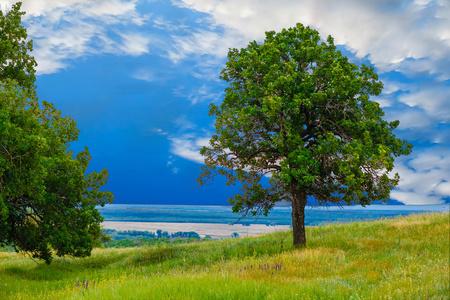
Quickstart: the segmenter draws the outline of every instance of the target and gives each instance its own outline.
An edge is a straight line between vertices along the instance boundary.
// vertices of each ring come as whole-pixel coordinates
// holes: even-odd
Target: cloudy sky
[[[108,169],[110,173],[108,189],[116,194],[116,203],[223,204],[237,189],[227,188],[221,179],[207,187],[199,187],[196,181],[203,161],[198,151],[213,133],[214,120],[207,115],[210,102],[220,103],[225,85],[217,77],[225,62],[228,49],[244,47],[252,40],[261,42],[266,31],[291,27],[299,22],[318,30],[323,38],[332,34],[339,49],[355,63],[374,66],[385,86],[383,94],[375,99],[384,109],[388,120],[401,120],[396,134],[415,146],[410,156],[396,160],[396,169],[402,179],[399,185],[391,194],[391,199],[407,204],[435,204],[450,202],[450,0],[276,0],[23,0],[22,10],[27,11],[23,23],[34,42],[33,54],[38,63],[37,90],[39,98],[54,103],[56,107],[76,121],[81,131],[79,141],[71,146],[75,152],[87,145],[93,157],[90,170]],[[11,7],[13,0],[0,0],[2,10]]]

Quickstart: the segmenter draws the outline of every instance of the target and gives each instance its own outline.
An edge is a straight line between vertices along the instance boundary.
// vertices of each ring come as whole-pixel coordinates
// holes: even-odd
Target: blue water
[[[242,224],[246,225],[255,224],[278,225],[291,225],[291,208],[288,206],[283,206],[275,207],[266,218],[262,214],[259,218],[249,217],[239,219],[239,215],[232,214],[231,206],[211,206],[189,205],[149,205],[127,204],[113,204],[98,208],[105,221],[142,222],[163,222],[186,223],[205,223]],[[370,220],[382,218],[390,218],[401,215],[406,215],[414,213],[433,212],[442,212],[450,210],[450,206],[447,204],[443,205],[422,205],[418,206],[396,205],[373,205],[365,207],[359,206],[348,206],[341,208],[336,206],[324,207],[306,207],[305,224],[311,226],[336,222],[347,222],[359,220]]]

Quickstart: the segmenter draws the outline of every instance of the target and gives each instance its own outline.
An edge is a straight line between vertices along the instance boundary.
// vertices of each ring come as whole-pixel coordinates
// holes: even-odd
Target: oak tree
[[[44,259],[49,264],[55,251],[58,256],[68,255],[78,257],[84,257],[90,255],[92,249],[104,237],[100,225],[103,219],[95,206],[112,202],[113,194],[99,189],[106,184],[108,173],[105,168],[100,172],[86,173],[91,158],[87,148],[76,155],[70,150],[70,143],[78,139],[76,124],[71,118],[61,116],[61,112],[54,108],[52,104],[38,100],[35,93],[34,76],[36,62],[28,52],[32,51],[32,41],[27,41],[26,31],[21,25],[20,3],[12,6],[11,10],[5,13],[0,12],[0,246],[12,246],[18,251],[24,251],[34,258]]]
[[[226,65],[220,77],[228,83],[223,101],[220,105],[210,104],[210,115],[215,116],[216,133],[210,140],[210,144],[201,150],[206,163],[198,180],[202,185],[220,175],[226,176],[227,184],[241,183],[242,192],[229,199],[235,213],[246,215],[267,215],[276,202],[284,200],[290,202],[292,209],[293,243],[297,246],[306,244],[304,217],[305,207],[311,198],[318,204],[360,204],[364,206],[377,200],[388,201],[390,190],[397,186],[399,175],[388,176],[394,165],[394,157],[410,153],[412,146],[405,141],[396,138],[392,131],[399,125],[398,121],[388,122],[383,119],[384,111],[369,97],[379,95],[384,87],[371,66],[353,64],[337,50],[332,37],[323,42],[316,30],[297,24],[294,28],[284,29],[279,33],[267,32],[264,43],[250,42],[246,48],[229,50]]]

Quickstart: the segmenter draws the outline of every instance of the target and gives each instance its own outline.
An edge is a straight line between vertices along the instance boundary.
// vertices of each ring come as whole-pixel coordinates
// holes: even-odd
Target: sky
[[[220,104],[226,84],[219,79],[229,48],[242,48],[252,41],[263,42],[266,31],[293,27],[298,22],[317,30],[322,38],[332,35],[338,48],[354,63],[372,65],[384,84],[383,94],[371,100],[377,101],[386,113],[386,120],[401,120],[395,134],[415,146],[411,155],[396,159],[394,172],[400,173],[401,181],[391,193],[392,202],[412,205],[450,203],[450,0],[276,0],[27,0],[23,0],[22,10],[26,12],[22,22],[34,44],[33,55],[38,63],[36,83],[38,98],[55,104],[62,114],[74,118],[80,131],[79,140],[70,146],[76,152],[88,146],[93,158],[89,170],[98,171],[106,167],[111,175],[106,188],[116,195],[115,203],[175,204],[227,204],[227,199],[240,190],[236,187],[227,187],[221,178],[212,185],[200,187],[197,182],[203,160],[199,153],[214,132],[214,119],[208,115],[210,103]],[[1,9],[7,9],[16,1],[0,0]]]

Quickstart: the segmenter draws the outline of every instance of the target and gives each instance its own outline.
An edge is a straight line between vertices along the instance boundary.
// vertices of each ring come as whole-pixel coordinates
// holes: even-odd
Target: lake
[[[241,224],[244,226],[255,224],[261,224],[269,226],[274,225],[291,225],[291,210],[290,206],[278,206],[273,209],[267,217],[261,216],[258,219],[249,217],[243,218],[239,220],[239,216],[232,213],[231,206],[170,205],[114,204],[98,208],[105,221],[126,222],[176,223],[204,223],[227,224]],[[370,220],[382,218],[391,218],[400,215],[406,215],[414,213],[431,212],[438,212],[449,211],[449,204],[441,205],[373,205],[365,207],[359,206],[348,206],[341,208],[336,206],[322,207],[307,207],[305,213],[305,225],[310,226],[314,226],[328,223],[341,222],[346,222],[360,220]]]

